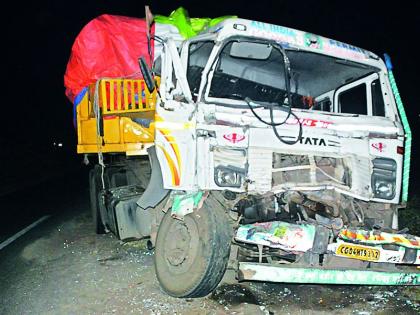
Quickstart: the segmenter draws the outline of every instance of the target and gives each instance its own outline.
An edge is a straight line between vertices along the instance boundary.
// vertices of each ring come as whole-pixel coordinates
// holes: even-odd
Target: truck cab
[[[166,105],[156,108],[160,121],[157,130],[168,130],[164,124],[189,122],[190,127],[173,129],[173,141],[168,141],[157,133],[156,140],[167,152],[171,152],[171,146],[176,146],[178,152],[171,160],[180,162],[177,169],[179,179],[174,181],[169,170],[163,178],[165,188],[172,189],[232,190],[241,193],[281,193],[287,191],[305,191],[309,194],[321,190],[367,202],[382,203],[394,208],[402,202],[401,194],[404,146],[404,131],[392,93],[385,64],[378,56],[359,48],[298,31],[245,20],[236,19],[223,22],[217,29],[183,43],[181,57],[184,85],[189,91],[183,91],[181,85],[171,81],[172,71],[161,81]],[[168,164],[163,150],[157,150],[161,165]],[[183,93],[188,93],[189,102],[173,101],[185,97]],[[197,156],[193,156],[190,147],[196,147]],[[389,169],[391,176],[380,176]]]

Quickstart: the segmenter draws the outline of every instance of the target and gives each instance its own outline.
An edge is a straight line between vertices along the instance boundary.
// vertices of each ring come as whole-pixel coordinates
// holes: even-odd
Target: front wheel
[[[176,297],[201,297],[205,296],[214,290],[221,280],[226,270],[229,257],[231,238],[231,230],[226,213],[222,205],[215,200],[210,195],[205,201],[201,209],[185,216],[183,221],[172,218],[170,210],[166,213],[159,227],[156,243],[155,256],[155,265],[157,277],[163,290],[170,295]]]

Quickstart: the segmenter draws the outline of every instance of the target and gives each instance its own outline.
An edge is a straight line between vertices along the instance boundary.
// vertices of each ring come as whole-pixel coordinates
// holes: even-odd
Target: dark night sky
[[[62,140],[65,144],[75,146],[75,134],[72,124],[72,106],[64,95],[63,76],[73,41],[83,26],[93,18],[104,13],[143,17],[145,2],[141,1],[99,1],[88,0],[84,1],[36,1],[25,5],[16,1],[13,7],[3,11],[2,23],[7,24],[2,27],[3,52],[3,78],[7,79],[3,96],[3,112],[1,143],[17,150],[26,145],[49,146],[54,138]],[[349,2],[337,1],[278,1],[219,1],[149,1],[152,12],[167,15],[174,9],[181,5],[187,9],[192,17],[208,16],[212,17],[231,14],[241,17],[295,28],[335,39],[361,47],[381,55],[385,52],[390,53],[395,68],[394,72],[409,116],[414,134],[413,167],[413,177],[420,173],[420,167],[416,167],[418,150],[420,100],[418,82],[418,77],[420,68],[417,64],[419,53],[417,41],[420,37],[419,26],[420,4],[416,1],[398,1],[388,6],[385,1],[353,1]],[[411,184],[412,191],[416,188]]]

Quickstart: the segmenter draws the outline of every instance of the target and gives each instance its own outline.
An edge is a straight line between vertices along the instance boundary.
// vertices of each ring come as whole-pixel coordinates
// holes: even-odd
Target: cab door
[[[164,43],[164,51],[162,55],[162,73],[160,89],[160,98],[156,109],[155,124],[155,143],[157,155],[162,171],[163,183],[165,189],[186,190],[190,190],[194,188],[196,152],[195,141],[195,105],[192,99],[188,83],[185,75],[186,71],[181,63],[178,51],[173,40],[169,39]]]
[[[380,83],[378,74],[374,73],[364,78],[351,83],[340,88],[335,93],[335,98],[334,102],[335,106],[335,112],[374,116],[385,116],[385,107],[383,99],[378,91],[380,91]]]
[[[370,125],[367,135],[359,135],[365,142],[368,147],[371,164],[371,185],[374,201],[399,203],[402,173],[402,159],[403,137],[396,134],[392,136],[383,132],[383,129],[390,125],[399,126],[399,122],[395,120],[395,112],[386,101],[386,94],[381,87],[383,84],[377,72],[340,88],[335,92],[334,101],[334,106],[335,112],[355,115],[347,117],[347,124],[350,126],[360,124]]]

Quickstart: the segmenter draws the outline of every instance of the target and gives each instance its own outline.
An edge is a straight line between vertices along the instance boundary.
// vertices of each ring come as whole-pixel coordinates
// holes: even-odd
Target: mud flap
[[[204,201],[207,196],[207,194],[203,198],[203,194],[202,190],[197,192],[189,192],[181,194],[174,194],[173,199],[171,212],[171,216],[178,219],[183,220],[185,215],[191,213],[201,207]]]
[[[164,189],[163,186],[163,181],[162,174],[159,162],[157,158],[155,147],[154,146],[147,149],[150,161],[151,167],[151,175],[149,183],[146,189],[142,195],[137,201],[137,205],[139,206],[138,212],[140,210],[146,210],[150,208],[153,208],[161,201],[166,197],[170,190]]]

